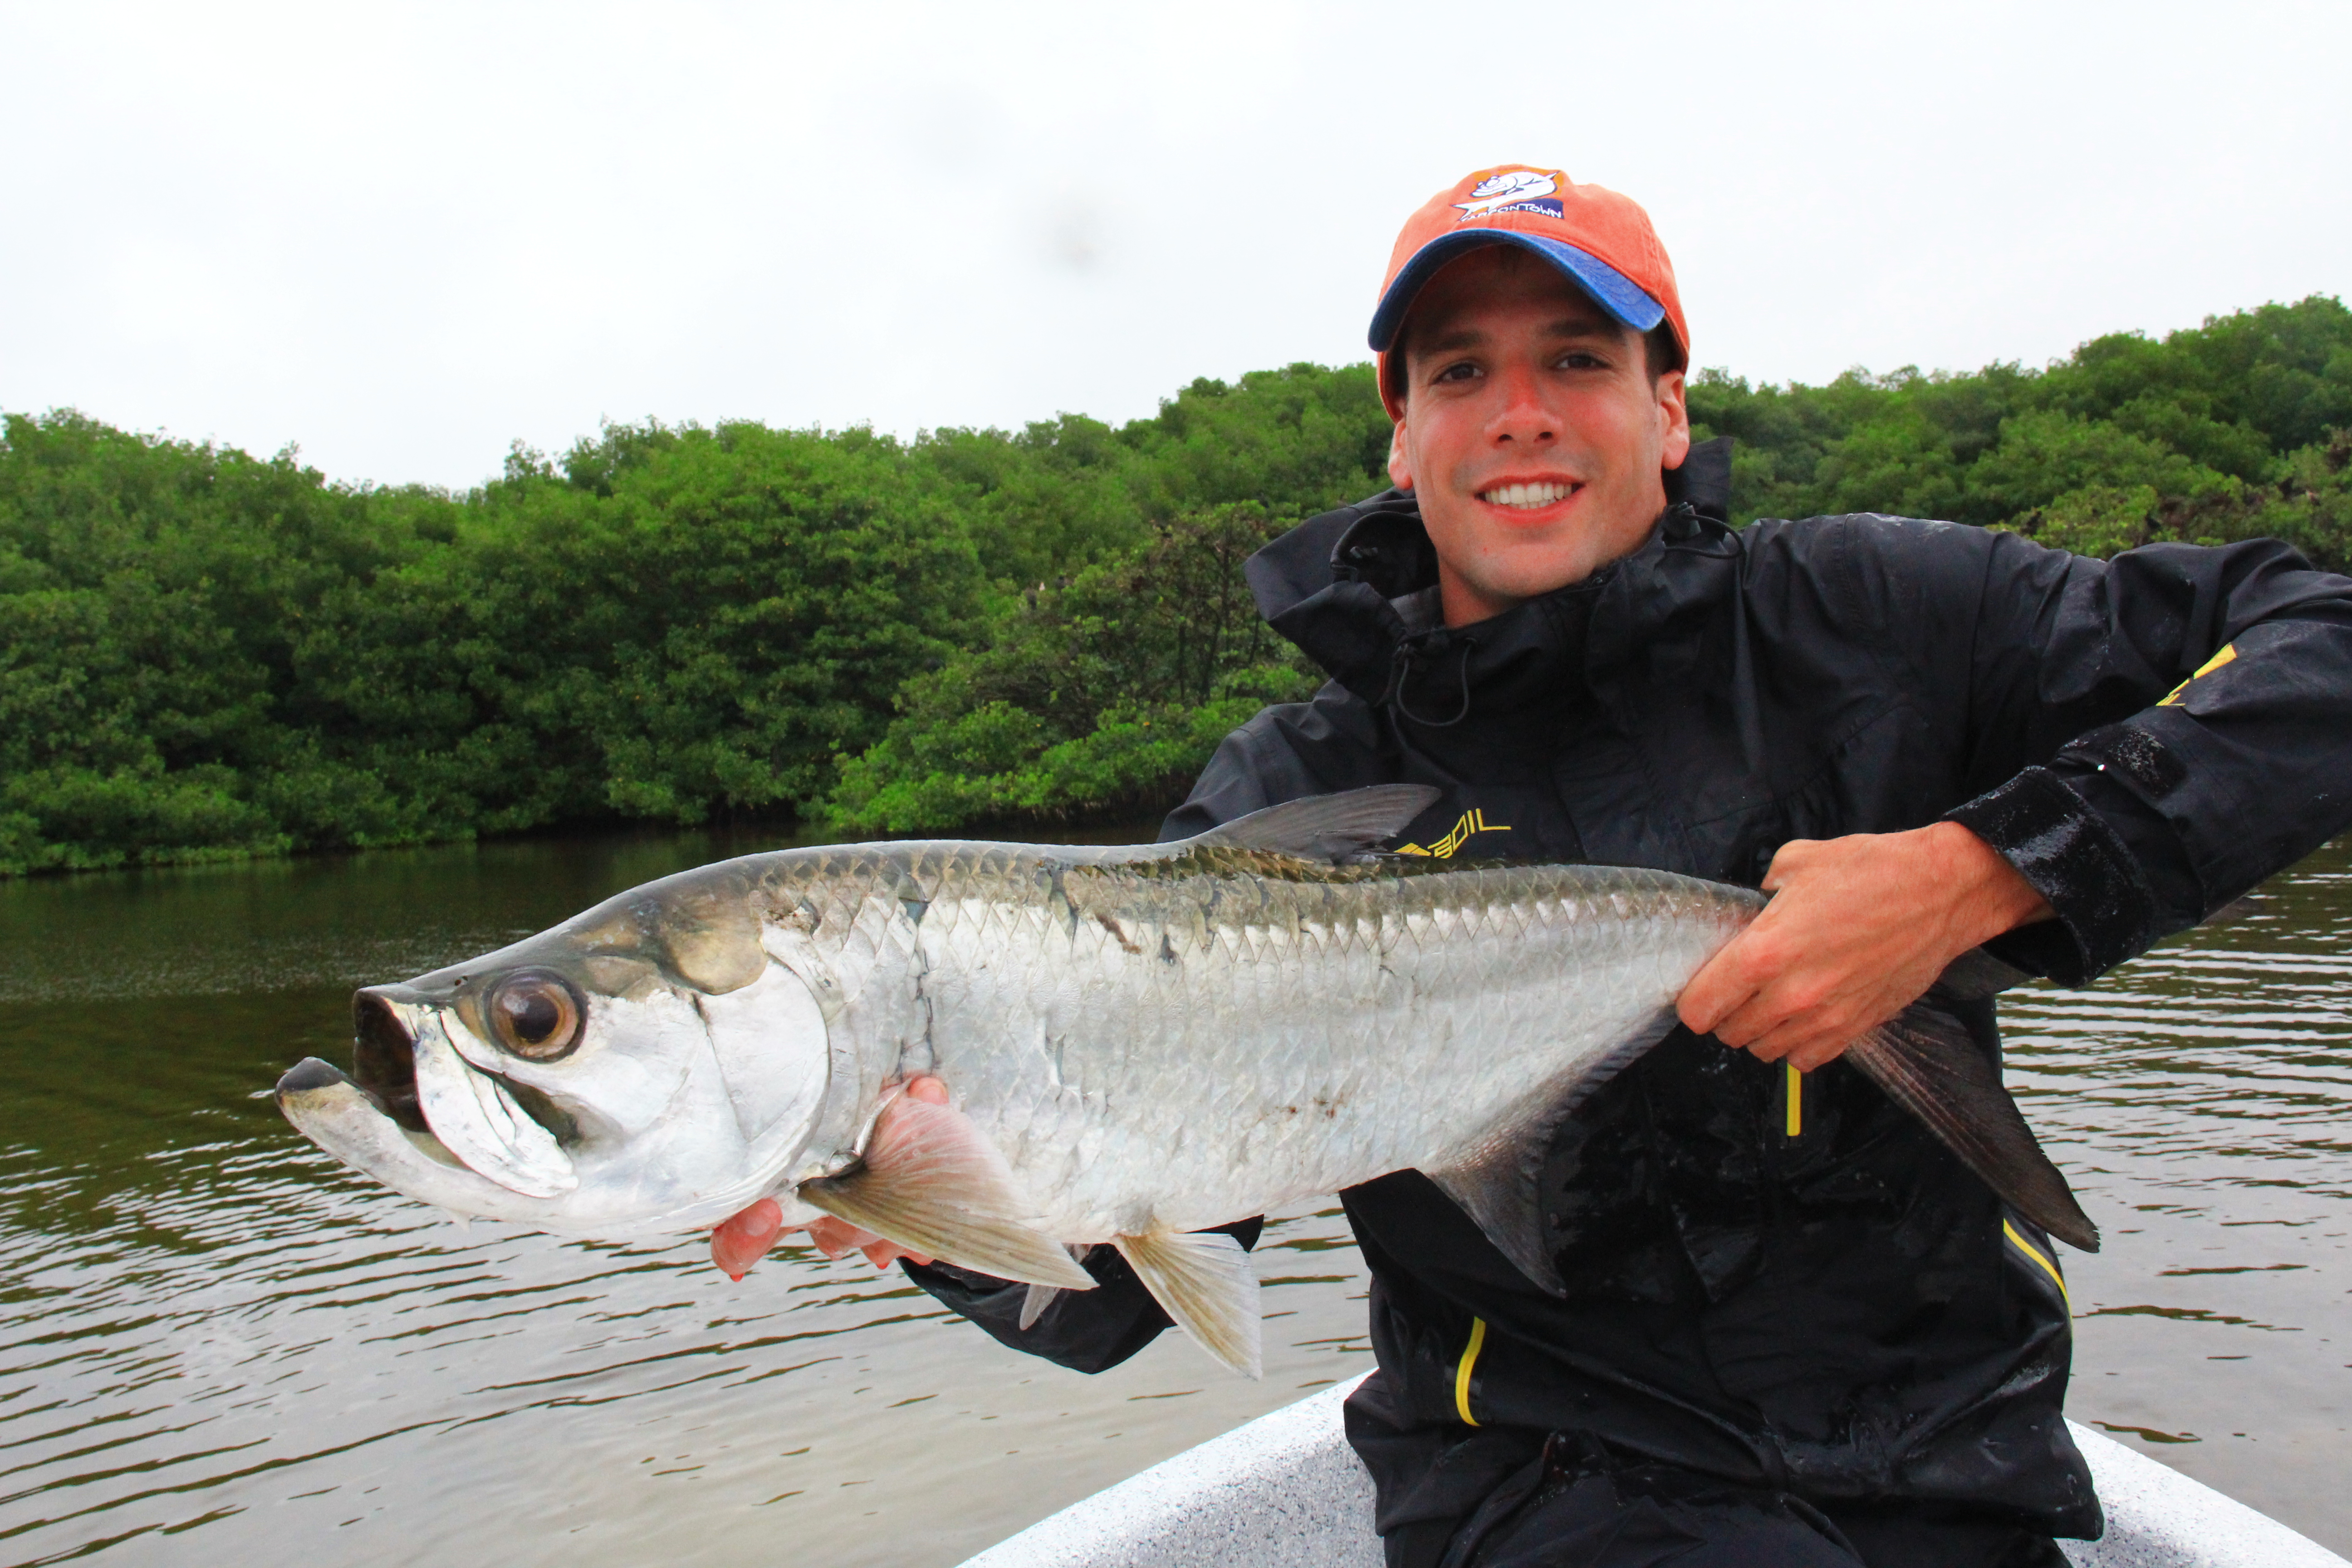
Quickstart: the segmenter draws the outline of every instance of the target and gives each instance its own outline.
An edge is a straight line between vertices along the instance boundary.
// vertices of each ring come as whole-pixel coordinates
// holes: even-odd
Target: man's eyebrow
[[[1595,340],[1614,343],[1620,335],[1612,324],[1580,316],[1559,319],[1543,329],[1545,337],[1553,340]],[[1464,326],[1440,331],[1417,349],[1423,355],[1436,355],[1477,347],[1485,343],[1486,335],[1474,328]]]

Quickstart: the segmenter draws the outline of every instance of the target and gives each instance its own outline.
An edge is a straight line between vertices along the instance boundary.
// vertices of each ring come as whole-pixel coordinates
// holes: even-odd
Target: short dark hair
[[[1681,371],[1687,369],[1687,357],[1675,339],[1670,321],[1663,320],[1643,336],[1645,372],[1653,382],[1669,372]]]

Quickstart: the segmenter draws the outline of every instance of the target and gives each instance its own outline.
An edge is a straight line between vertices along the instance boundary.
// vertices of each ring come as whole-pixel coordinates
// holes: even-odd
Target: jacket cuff
[[[1988,944],[2000,957],[2044,973],[2063,985],[2081,985],[2147,948],[2159,931],[2156,896],[2121,837],[2097,813],[2047,769],[2036,766],[1946,814],[1944,819],[1967,827],[2008,860],[2051,903],[2057,920],[2010,932]]]

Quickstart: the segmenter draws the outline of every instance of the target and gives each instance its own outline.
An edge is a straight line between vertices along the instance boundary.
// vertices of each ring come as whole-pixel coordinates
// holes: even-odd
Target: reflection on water
[[[2352,1497],[2340,1483],[2352,1463],[2352,847],[2339,842],[2270,884],[2246,918],[2178,938],[2084,993],[2033,990],[2006,1005],[2011,1082],[2042,1138],[2106,1233],[2102,1255],[2068,1258],[2079,1347],[2070,1414],[2352,1554]]]
[[[302,1054],[344,1055],[349,988],[480,952],[649,877],[758,845],[677,837],[413,851],[346,859],[0,884],[0,1035],[9,1092],[0,1101],[0,1563],[235,1561],[250,1566],[422,1561],[577,1563],[771,1562],[941,1565],[1146,1463],[1365,1365],[1360,1269],[1336,1210],[1284,1217],[1260,1249],[1269,1314],[1265,1381],[1234,1380],[1174,1335],[1115,1373],[1087,1380],[1002,1351],[889,1274],[781,1253],[738,1286],[708,1267],[698,1246],[614,1247],[450,1222],[342,1172],[283,1125],[265,1088]],[[2340,1493],[2352,1361],[2352,858],[2331,848],[2273,887],[2250,919],[2179,941],[2086,994],[2035,991],[2012,1005],[2011,1082],[2110,1238],[2106,1254],[2069,1259],[2082,1343],[2072,1412],[2347,1549],[2352,1506]]]

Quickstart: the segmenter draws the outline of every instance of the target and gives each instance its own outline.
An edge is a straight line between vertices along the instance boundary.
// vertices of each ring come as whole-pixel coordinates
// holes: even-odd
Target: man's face
[[[1680,466],[1691,445],[1681,372],[1648,376],[1641,335],[1612,319],[1550,265],[1515,247],[1487,247],[1459,258],[1438,273],[1418,296],[1404,328],[1404,404],[1389,465],[1395,484],[1413,490],[1439,561],[1444,619],[1454,626],[1488,618],[1528,598],[1578,581],[1640,545],[1665,504],[1660,468]]]

